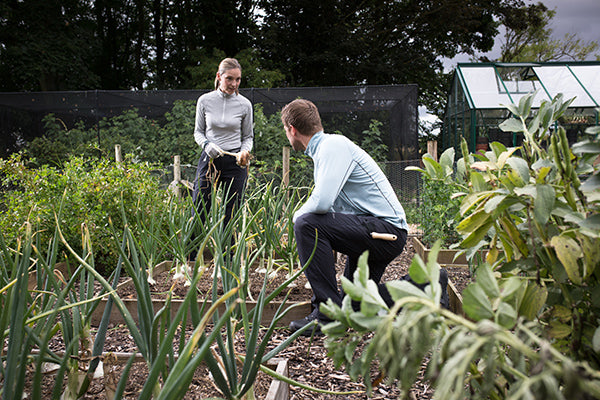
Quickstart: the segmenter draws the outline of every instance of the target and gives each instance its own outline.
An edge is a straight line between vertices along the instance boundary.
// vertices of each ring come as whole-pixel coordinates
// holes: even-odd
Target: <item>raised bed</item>
[[[277,379],[273,379],[268,392],[264,400],[289,400],[290,396],[290,389],[288,383]],[[267,365],[269,367],[275,366],[275,372],[280,375],[287,377],[289,377],[289,373],[288,360],[284,358],[285,359],[274,359],[270,361]]]
[[[288,326],[291,321],[303,318],[311,312],[310,300],[305,302],[299,303],[291,310],[278,322],[278,326]],[[274,300],[265,305],[262,318],[261,323],[265,325],[269,325],[281,305],[281,301]],[[102,299],[100,303],[91,316],[92,324],[98,324],[101,320],[107,301],[106,299]],[[137,299],[122,299],[125,306],[136,321],[137,319]],[[110,316],[110,321],[116,324],[125,323],[124,318],[120,311],[113,305]],[[166,261],[157,265],[154,269],[155,276],[171,269],[172,261]],[[183,299],[171,299],[171,315],[174,317],[184,301]],[[165,301],[161,299],[152,299],[154,311],[157,312],[164,306]],[[117,290],[122,287],[134,284],[130,278],[118,285]],[[248,310],[251,310],[256,304],[255,302],[247,301]],[[213,304],[210,300],[206,300],[207,308]],[[204,300],[199,300],[198,307],[200,307],[204,304]],[[222,307],[219,312],[224,312],[226,308]],[[285,305],[291,305],[292,303],[288,301]]]

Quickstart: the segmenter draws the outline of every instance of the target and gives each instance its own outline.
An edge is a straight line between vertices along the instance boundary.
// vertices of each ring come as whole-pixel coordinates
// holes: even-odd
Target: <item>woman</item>
[[[232,58],[226,58],[220,62],[215,81],[215,90],[200,96],[197,102],[194,135],[195,140],[203,150],[199,160],[194,185],[193,198],[201,217],[203,223],[210,211],[212,187],[214,183],[222,186],[227,194],[225,224],[229,222],[233,213],[233,209],[240,204],[245,187],[248,174],[247,166],[253,144],[253,111],[251,102],[239,93],[238,89],[241,79],[241,67],[238,61]]]

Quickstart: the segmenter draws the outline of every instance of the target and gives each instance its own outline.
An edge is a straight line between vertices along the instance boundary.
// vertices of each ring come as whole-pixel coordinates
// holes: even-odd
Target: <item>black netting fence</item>
[[[408,160],[406,161],[392,161],[384,163],[384,170],[398,197],[398,198],[405,208],[417,208],[421,206],[421,201],[422,183],[421,172],[406,170],[408,166],[422,167],[420,160]]]
[[[418,132],[417,85],[389,85],[383,86],[293,88],[260,89],[252,88],[239,90],[254,104],[262,104],[264,113],[268,115],[277,112],[292,99],[303,98],[313,101],[319,108],[326,129],[339,130],[352,139],[357,139],[373,119],[382,122],[383,141],[389,147],[389,160],[408,160],[418,158]],[[170,111],[177,100],[195,101],[205,90],[123,91],[111,91],[96,90],[75,92],[5,93],[0,93],[0,158],[23,148],[30,141],[44,134],[43,117],[52,113],[71,129],[80,120],[87,128],[97,127],[102,119],[117,116],[130,109],[137,109],[139,115],[162,122],[165,114]],[[98,141],[102,141],[101,133],[98,129]]]
[[[319,108],[325,129],[329,132],[338,131],[360,144],[362,132],[368,128],[371,120],[380,121],[383,141],[389,148],[388,161],[381,166],[389,178],[408,214],[414,215],[413,210],[419,210],[422,184],[419,172],[404,170],[409,165],[419,165],[417,91],[417,85],[391,85],[385,86],[295,88],[260,89],[254,88],[239,90],[254,104],[261,104],[265,114],[270,115],[277,112],[290,101],[297,98],[304,98],[313,101]],[[170,112],[177,100],[195,101],[205,91],[201,90],[138,91],[95,91],[75,92],[11,93],[0,93],[0,159],[23,148],[29,142],[45,133],[43,122],[45,116],[52,113],[70,129],[80,122],[88,129],[96,127],[99,142],[103,140],[99,122],[106,118],[118,116],[131,109],[136,109],[139,115],[164,123],[165,113]],[[189,165],[194,160],[185,160],[182,170],[183,180],[194,181],[195,165]],[[172,179],[172,166],[166,166],[163,179],[167,185]]]

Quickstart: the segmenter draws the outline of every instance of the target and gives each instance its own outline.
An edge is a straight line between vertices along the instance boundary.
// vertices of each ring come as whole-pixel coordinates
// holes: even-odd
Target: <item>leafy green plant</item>
[[[569,105],[560,95],[550,102],[543,101],[535,115],[530,116],[533,94],[508,107],[514,117],[499,125],[504,131],[523,132],[525,139],[522,148],[507,148],[499,143],[492,143],[490,151],[480,155],[469,155],[465,141],[461,144],[464,156],[456,165],[461,179],[447,181],[461,201],[455,227],[461,235],[460,246],[473,261],[477,250],[487,250],[485,260],[478,260],[474,281],[463,291],[463,308],[469,319],[465,319],[439,307],[435,255],[425,264],[416,256],[408,272],[416,283],[432,282],[423,292],[406,282],[392,282],[387,285],[396,303],[391,309],[385,308],[366,276],[366,266],[361,265],[352,285],[344,279],[343,288],[348,295],[341,308],[330,303],[322,310],[337,321],[323,328],[328,337],[327,343],[338,365],[345,365],[354,380],[363,375],[368,387],[369,369],[378,358],[381,371],[390,379],[397,379],[406,396],[420,366],[427,361],[428,376],[436,387],[436,398],[445,399],[471,398],[552,399],[577,398],[597,398],[600,394],[598,301],[600,250],[600,173],[597,161],[600,151],[600,127],[588,128],[588,138],[570,148],[563,129],[554,123]],[[361,353],[355,354],[356,340],[367,332],[375,332]],[[430,162],[429,173],[443,177],[446,173]],[[352,309],[350,299],[361,301],[360,313]]]
[[[341,281],[346,295],[341,307],[329,301],[320,309],[335,321],[322,327],[327,337],[325,344],[337,367],[344,365],[353,381],[362,378],[369,392],[373,389],[373,383],[384,377],[391,383],[396,379],[405,399],[409,398],[409,391],[416,379],[423,364],[427,365],[426,376],[435,385],[435,399],[499,399],[503,398],[520,399],[542,398],[553,399],[597,397],[600,393],[600,372],[584,361],[572,360],[553,347],[551,342],[541,337],[541,324],[515,318],[507,309],[524,307],[533,311],[544,301],[530,304],[534,298],[527,296],[528,281],[516,277],[498,282],[491,268],[484,264],[478,269],[477,281],[468,287],[479,296],[464,299],[464,304],[476,309],[489,307],[479,304],[491,301],[486,317],[467,319],[440,307],[441,286],[438,281],[440,267],[435,260],[441,244],[438,240],[432,248],[432,255],[426,265],[417,254],[409,269],[410,277],[417,283],[431,282],[423,292],[408,281],[394,281],[387,284],[390,293],[396,304],[389,309],[376,290],[376,284],[368,278],[367,254],[362,255],[352,283],[345,278]],[[382,372],[375,379],[370,375],[374,366]],[[360,311],[354,311],[351,300],[360,301]],[[365,343],[364,349],[358,350],[361,343]]]
[[[283,181],[282,151],[283,147],[289,146],[281,120],[281,113],[279,112],[267,116],[265,115],[261,104],[255,104],[254,109],[254,146],[253,150],[254,158],[253,165],[250,171],[251,175],[250,179],[256,181],[258,185],[266,184],[273,180],[277,183]],[[290,158],[289,182],[293,185],[298,186],[307,186],[312,184],[311,160],[306,156],[302,155],[297,156],[291,151]]]
[[[563,101],[560,95],[551,102],[543,101],[535,117],[530,119],[532,96],[524,97],[519,104],[508,107],[515,116],[500,125],[502,130],[522,132],[525,137],[520,156],[516,155],[518,149],[505,147],[498,143],[491,143],[491,150],[477,161],[465,156],[465,164],[470,183],[465,192],[460,209],[461,221],[457,227],[462,236],[461,248],[482,248],[488,250],[487,261],[505,276],[524,275],[535,281],[549,298],[541,318],[547,325],[547,332],[554,341],[554,345],[575,359],[589,360],[596,367],[600,365],[600,359],[596,355],[596,349],[600,349],[593,339],[599,335],[600,304],[597,300],[599,292],[600,238],[600,185],[598,181],[598,165],[593,163],[600,153],[598,127],[590,129],[588,139],[575,145],[570,150],[564,129],[553,123],[560,117],[571,101]]]
[[[14,246],[21,233],[22,226],[26,220],[34,221],[41,229],[41,235],[47,239],[51,236],[55,228],[54,214],[58,212],[57,199],[63,199],[60,223],[67,243],[79,243],[81,234],[80,227],[85,223],[89,230],[92,242],[95,246],[96,267],[108,276],[118,261],[118,250],[112,239],[111,222],[117,230],[123,229],[122,206],[129,221],[135,221],[134,215],[140,212],[149,212],[145,205],[152,204],[157,207],[166,207],[168,193],[160,187],[160,180],[152,173],[153,167],[149,164],[128,162],[122,165],[115,164],[106,159],[92,159],[86,160],[80,157],[72,157],[60,168],[44,166],[33,170],[27,163],[27,159],[21,155],[13,155],[9,160],[0,160],[0,172],[3,176],[3,183],[11,189],[4,192],[0,209],[0,228],[10,246]]]
[[[448,247],[457,242],[459,237],[456,228],[455,217],[458,213],[460,200],[453,197],[457,190],[454,181],[461,178],[454,172],[455,153],[453,148],[449,148],[442,153],[438,162],[428,152],[421,157],[425,169],[409,165],[405,170],[420,171],[423,175],[423,186],[422,199],[423,207],[421,207],[419,216],[420,226],[423,232],[422,241],[426,246],[431,247],[435,241],[442,240],[443,246]]]
[[[375,161],[380,162],[388,161],[388,146],[383,142],[381,128],[383,123],[374,119],[370,121],[368,129],[362,131],[362,139],[360,145]]]
[[[51,113],[44,118],[46,134],[28,144],[27,151],[32,162],[41,167],[45,165],[62,166],[65,160],[74,157],[80,157],[85,160],[94,159],[98,157],[111,158],[116,144],[121,146],[122,152],[137,162],[151,162],[164,166],[171,165],[173,156],[178,154],[185,163],[195,164],[201,152],[193,137],[195,118],[195,101],[187,100],[179,100],[174,103],[172,109],[165,114],[161,122],[148,119],[139,115],[136,110],[129,110],[118,116],[102,119],[97,128],[85,129],[83,122],[78,122],[71,129]],[[264,114],[261,103],[254,106],[254,131],[253,166],[250,170],[252,177],[260,183],[266,183],[274,179],[282,180],[282,148],[289,145],[283,129],[279,112],[268,116]],[[298,156],[291,154],[291,162],[290,181],[297,185],[308,185],[313,181],[308,158],[302,155]],[[365,131],[365,140],[373,151],[385,159],[383,152],[387,151],[380,138],[380,122],[372,121],[370,129]]]

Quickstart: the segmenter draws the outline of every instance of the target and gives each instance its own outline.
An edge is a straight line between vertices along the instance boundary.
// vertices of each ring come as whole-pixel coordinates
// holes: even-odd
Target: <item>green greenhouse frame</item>
[[[444,116],[440,137],[440,144],[442,149],[453,147],[459,152],[461,139],[465,138],[471,152],[475,152],[477,142],[498,141],[507,146],[518,146],[522,141],[522,134],[503,132],[497,126],[510,116],[510,112],[503,105],[518,104],[522,97],[534,92],[535,96],[532,108],[537,109],[543,100],[550,100],[561,92],[565,99],[576,98],[559,122],[566,130],[570,142],[575,141],[579,135],[583,133],[586,127],[599,124],[600,82],[600,62],[584,61],[577,62],[503,63],[459,63],[454,73]]]

